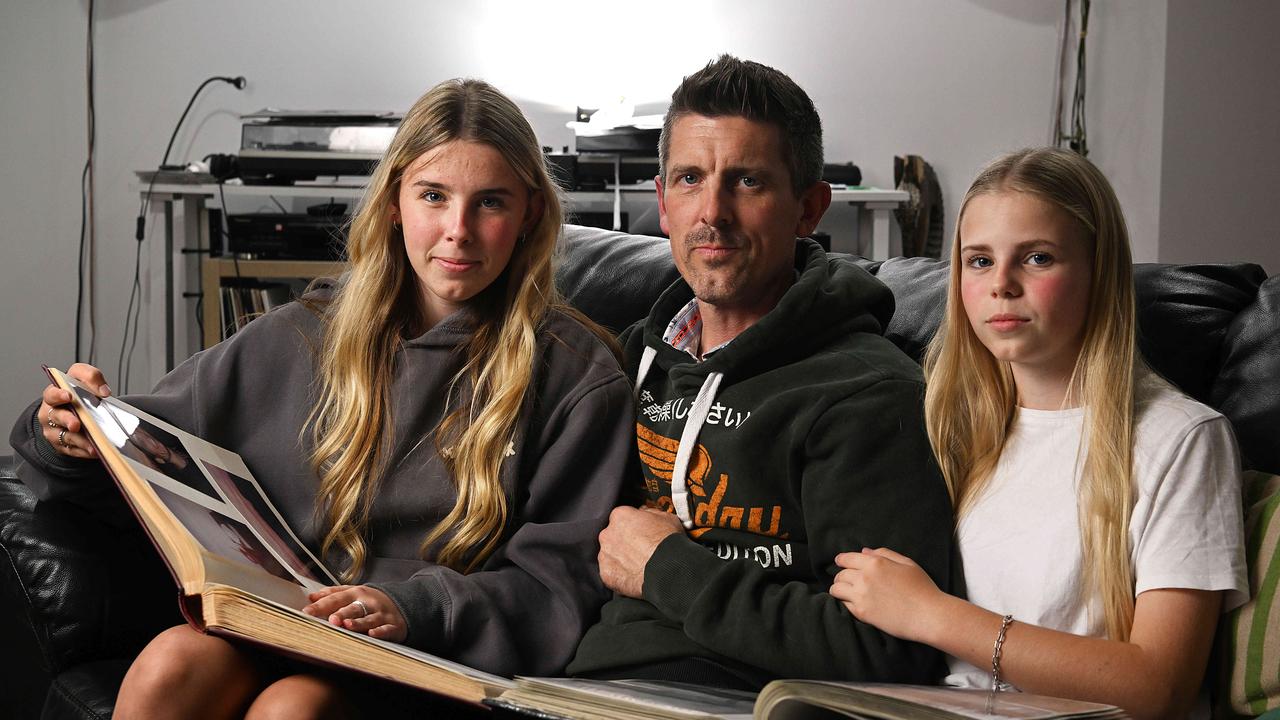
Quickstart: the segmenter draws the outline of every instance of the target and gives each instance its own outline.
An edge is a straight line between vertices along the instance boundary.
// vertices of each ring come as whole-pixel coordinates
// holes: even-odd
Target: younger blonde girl
[[[1229,424],[1221,415],[1181,394],[1146,368],[1137,351],[1132,265],[1124,221],[1112,188],[1095,166],[1073,152],[1035,148],[999,158],[980,173],[963,200],[953,249],[946,316],[926,358],[928,432],[958,514],[957,533],[969,600],[941,593],[911,560],[885,547],[841,554],[832,593],[857,617],[899,637],[929,644],[950,655],[949,685],[1014,687],[1042,694],[1112,703],[1139,718],[1185,717],[1196,701],[1219,612],[1243,603],[1247,589],[1243,560],[1238,455]]]

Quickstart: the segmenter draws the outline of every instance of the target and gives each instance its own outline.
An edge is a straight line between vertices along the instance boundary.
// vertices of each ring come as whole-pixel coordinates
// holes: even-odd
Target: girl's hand
[[[930,622],[939,615],[936,605],[946,596],[917,564],[909,558],[886,548],[874,549],[865,548],[860,552],[847,552],[835,556],[836,564],[844,569],[837,574],[829,593],[840,600],[857,619],[868,623],[893,636],[910,641],[926,642]]]
[[[393,601],[382,591],[363,585],[356,586],[344,585],[325,588],[309,595],[310,604],[301,609],[306,613],[325,620],[334,625],[356,632],[363,633],[375,638],[401,643],[407,638],[407,622]]]
[[[41,424],[43,437],[55,451],[65,456],[84,459],[97,458],[96,451],[84,431],[82,424],[70,406],[72,400],[71,393],[51,383],[43,391],[37,417]],[[107,397],[112,394],[100,369],[87,364],[77,363],[68,368],[67,375],[77,380],[87,389],[100,397]]]

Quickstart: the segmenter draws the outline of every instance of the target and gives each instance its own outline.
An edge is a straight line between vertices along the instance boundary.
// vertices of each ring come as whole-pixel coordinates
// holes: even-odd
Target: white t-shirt
[[[1021,622],[1086,636],[1105,637],[1105,624],[1098,598],[1081,599],[1083,565],[1077,506],[1077,481],[1085,453],[1080,445],[1085,411],[1079,408],[1060,411],[1018,410],[1004,450],[986,490],[956,527],[969,602]],[[1218,413],[1185,396],[1158,377],[1150,376],[1137,387],[1134,464],[1137,495],[1129,524],[1137,594],[1153,588],[1224,590],[1223,612],[1247,601],[1248,583],[1244,558],[1239,457],[1229,422]],[[989,667],[978,667],[949,656],[950,673],[944,684],[983,688],[990,687]]]

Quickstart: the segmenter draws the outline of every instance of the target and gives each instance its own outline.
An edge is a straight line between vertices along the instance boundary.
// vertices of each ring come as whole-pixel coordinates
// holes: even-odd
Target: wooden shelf
[[[225,258],[205,258],[201,281],[204,301],[202,305],[203,334],[202,343],[205,348],[210,347],[220,341],[223,322],[221,314],[221,288],[223,279],[243,277],[241,278],[266,279],[336,277],[345,270],[346,264],[342,262],[291,260],[257,260]]]

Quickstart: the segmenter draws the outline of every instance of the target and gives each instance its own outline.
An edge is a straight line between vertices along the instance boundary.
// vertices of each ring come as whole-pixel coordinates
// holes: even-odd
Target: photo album
[[[295,535],[237,454],[209,443],[115,398],[100,398],[57,369],[46,368],[54,383],[73,394],[73,406],[101,459],[163,559],[180,589],[182,612],[195,629],[268,646],[284,654],[325,665],[348,668],[475,704],[512,687],[512,681],[397,644],[353,632],[301,612],[311,591],[341,583]]]

